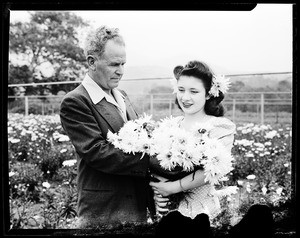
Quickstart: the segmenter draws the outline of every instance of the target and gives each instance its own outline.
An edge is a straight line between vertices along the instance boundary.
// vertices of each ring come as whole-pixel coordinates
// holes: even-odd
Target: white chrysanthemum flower
[[[228,181],[230,179],[226,176],[223,177],[219,180],[223,182],[225,181]]]
[[[250,158],[254,158],[254,154],[251,152],[247,152],[245,155],[245,157]]]
[[[9,141],[13,144],[20,142],[20,139],[16,139],[14,138]]]
[[[212,86],[209,92],[212,96],[217,97],[219,96],[219,92],[222,92],[224,94],[227,92],[230,86],[231,82],[230,83],[229,78],[225,78],[225,76],[223,75],[214,75],[213,78]]]
[[[68,136],[66,135],[60,135],[59,139],[58,140],[59,142],[63,142],[68,141],[70,140]],[[35,140],[33,136],[32,139],[33,140]]]
[[[239,186],[242,186],[244,182],[245,181],[239,180],[237,182]]]
[[[248,183],[246,186],[246,190],[249,194],[252,190],[251,189],[251,185]]]
[[[154,123],[154,121],[152,121],[152,115],[148,115],[145,113],[144,112],[143,116],[136,119],[135,122],[136,123],[140,125],[144,124],[145,123]]]
[[[271,146],[273,144],[269,141],[268,141],[263,144],[266,146]]]
[[[67,166],[70,167],[74,165],[75,163],[76,165],[77,160],[76,159],[72,159],[70,160],[65,160],[62,164],[63,166]]]
[[[178,91],[177,81],[176,78],[172,77],[169,81],[170,81],[171,87],[173,90],[173,94],[177,93]]]
[[[46,188],[50,188],[51,185],[47,182],[43,182],[42,185],[42,186]]]
[[[65,149],[60,150],[60,153],[64,153],[67,152],[67,149],[63,148]]]
[[[151,115],[150,116],[144,113],[142,117],[126,122],[122,128],[121,127],[118,133],[113,133],[110,131],[108,131],[107,136],[107,140],[111,143],[117,148],[122,150],[126,153],[134,153],[138,152],[147,153],[150,151],[151,145],[151,141],[149,136],[152,132],[155,125]]]
[[[162,168],[166,169],[171,171],[174,166],[172,161],[171,158],[172,154],[168,151],[167,152],[163,152],[157,155],[157,158],[159,162],[160,160],[160,164]]]
[[[15,175],[17,173],[13,172],[9,172],[9,177],[11,177]]]
[[[253,145],[259,147],[256,149],[260,150],[258,149],[263,148],[265,147],[265,145],[259,142],[255,142],[257,143],[253,143]]]
[[[252,174],[253,175],[249,175],[246,177],[248,180],[252,180],[256,178],[256,176]]]
[[[215,146],[210,149],[206,155],[215,155],[212,157],[207,157],[207,159],[203,160],[204,168],[204,172],[206,177],[205,180],[206,181],[210,182],[212,184],[219,184],[219,180],[228,173],[233,170],[233,168],[232,164],[233,158],[231,155],[230,151],[229,151],[218,141],[213,141],[215,142]]]
[[[268,189],[267,189],[265,185],[264,185],[262,189],[263,196],[264,195],[265,195]]]
[[[261,125],[260,128],[262,131],[265,130],[271,129],[271,126],[269,125]]]
[[[182,166],[184,171],[193,171],[194,166],[193,161],[189,160],[184,160]]]
[[[281,194],[283,190],[283,188],[282,187],[278,187],[276,190],[276,192],[278,195],[282,195]]]
[[[247,146],[252,146],[254,142],[253,140],[242,139],[240,140],[235,140],[234,144],[235,143],[237,145],[241,145],[246,147]]]
[[[12,127],[8,126],[7,129],[8,134],[12,133],[14,131]]]
[[[276,130],[272,130],[272,131],[267,132],[265,136],[265,138],[270,139],[272,139],[279,134],[278,133]]]

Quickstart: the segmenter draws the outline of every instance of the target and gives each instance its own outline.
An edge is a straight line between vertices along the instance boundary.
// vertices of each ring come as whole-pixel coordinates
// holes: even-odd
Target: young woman
[[[183,111],[184,115],[177,118],[179,127],[189,131],[197,123],[209,123],[211,129],[209,132],[210,137],[219,139],[230,152],[233,144],[235,129],[235,124],[227,118],[223,117],[224,113],[224,108],[221,103],[224,98],[224,94],[228,88],[228,81],[223,77],[216,77],[210,69],[205,63],[197,61],[190,61],[185,67],[181,66],[174,67],[174,73],[176,80],[174,88],[177,95],[176,102],[181,110]],[[180,179],[174,181],[170,181],[158,175],[154,175],[160,182],[150,182],[155,194],[156,205],[159,212],[168,212],[168,204],[170,201],[168,196],[185,191],[189,192],[185,199],[181,200],[177,209],[181,214],[187,217],[194,218],[199,214],[204,213],[208,215],[211,219],[220,213],[220,205],[218,197],[214,193],[215,189],[213,185],[205,182],[205,175],[203,169],[198,170]]]

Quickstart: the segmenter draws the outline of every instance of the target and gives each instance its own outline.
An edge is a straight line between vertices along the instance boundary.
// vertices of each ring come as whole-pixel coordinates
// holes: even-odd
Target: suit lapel
[[[111,127],[114,131],[112,132],[116,132],[124,125],[124,121],[123,119],[119,113],[118,109],[112,104],[106,101],[106,99],[104,99],[95,105],[95,106],[97,110],[106,121]]]
[[[92,104],[96,107],[97,110],[100,114],[106,121],[111,127],[114,131],[112,132],[117,132],[124,125],[124,121],[115,105],[112,104],[106,101],[105,97],[104,99],[95,105],[96,104]],[[137,119],[138,115],[134,109],[127,95],[125,96],[124,99],[126,107],[126,112],[127,118],[128,120],[132,120]]]
[[[137,118],[137,116],[138,116],[133,107],[127,96],[125,96],[124,101],[125,101],[126,109],[126,113],[128,120],[133,120]]]

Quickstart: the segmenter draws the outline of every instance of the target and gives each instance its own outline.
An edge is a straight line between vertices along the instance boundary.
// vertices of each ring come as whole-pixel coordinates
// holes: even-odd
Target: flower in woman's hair
[[[171,93],[176,94],[178,91],[177,81],[176,78],[172,78],[168,81],[170,81],[171,87],[173,90],[173,92]]]
[[[227,92],[230,86],[231,82],[230,83],[229,78],[225,78],[225,76],[223,75],[214,75],[213,77],[211,89],[210,88],[209,94],[215,97],[217,97],[219,96],[219,92],[222,92],[224,94]]]

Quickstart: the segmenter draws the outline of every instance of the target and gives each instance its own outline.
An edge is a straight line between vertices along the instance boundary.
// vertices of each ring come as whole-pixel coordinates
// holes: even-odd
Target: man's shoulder
[[[86,91],[82,84],[79,85],[74,89],[68,92],[64,95],[64,99],[67,98],[75,98],[73,97],[77,98],[82,97],[86,95],[87,95],[85,91]]]
[[[82,84],[81,84],[75,88],[71,91],[70,91],[64,95],[61,101],[61,105],[68,104],[75,101],[75,102],[79,102],[80,101],[85,104],[90,101],[89,95],[88,94],[86,90]]]

